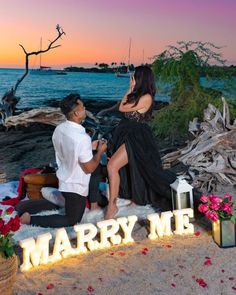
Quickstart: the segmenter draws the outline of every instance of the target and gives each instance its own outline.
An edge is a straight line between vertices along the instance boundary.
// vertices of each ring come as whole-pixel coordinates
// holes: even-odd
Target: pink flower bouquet
[[[229,194],[225,194],[223,198],[213,194],[208,196],[206,195],[202,195],[200,199],[201,203],[198,207],[198,210],[202,213],[204,213],[207,218],[214,222],[218,220],[219,219],[227,219],[231,218],[235,223],[235,218],[232,213],[233,209],[233,205],[232,198]]]

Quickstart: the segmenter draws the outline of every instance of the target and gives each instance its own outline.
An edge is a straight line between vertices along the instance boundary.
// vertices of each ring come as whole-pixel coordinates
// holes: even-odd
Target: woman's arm
[[[120,104],[122,104],[126,103],[127,99],[127,96],[132,92],[132,88],[129,88],[126,93],[122,99]]]
[[[146,94],[141,97],[137,105],[135,107],[134,104],[136,103],[131,103],[123,104],[126,102],[127,98],[127,93],[122,100],[119,107],[119,111],[122,112],[126,112],[139,111],[140,113],[144,113],[151,107],[152,103],[152,98],[150,94]]]
[[[120,105],[121,104],[122,104],[126,103],[127,99],[127,96],[133,91],[135,84],[134,77],[133,74],[130,78],[129,88],[121,101]]]

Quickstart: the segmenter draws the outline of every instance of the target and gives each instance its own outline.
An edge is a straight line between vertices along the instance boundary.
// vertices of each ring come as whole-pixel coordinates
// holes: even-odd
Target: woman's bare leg
[[[125,144],[122,144],[117,151],[113,155],[108,163],[107,170],[108,168],[109,184],[109,202],[106,214],[105,215],[105,219],[110,219],[114,217],[118,210],[117,206],[116,205],[116,201],[119,191],[120,181],[119,170],[123,167],[128,163],[128,158],[126,149]]]

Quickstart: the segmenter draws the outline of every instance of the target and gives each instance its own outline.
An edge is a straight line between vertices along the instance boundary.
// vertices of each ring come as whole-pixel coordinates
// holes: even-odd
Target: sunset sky
[[[236,0],[110,0],[0,0],[0,67],[24,67],[24,54],[18,44],[23,44],[27,51],[39,50],[40,38],[42,36],[44,48],[56,35],[55,25],[60,23],[67,35],[58,43],[62,46],[42,56],[43,64],[48,66],[61,67],[72,65],[92,66],[97,62],[127,62],[129,38],[132,37],[131,62],[137,65],[143,61],[143,51],[145,62],[149,62],[149,58],[165,50],[166,46],[182,40],[208,41],[224,47],[222,49],[223,57],[228,60],[228,64],[236,64],[236,40],[235,36],[236,20]],[[34,67],[39,61],[34,56],[30,60],[30,67]]]

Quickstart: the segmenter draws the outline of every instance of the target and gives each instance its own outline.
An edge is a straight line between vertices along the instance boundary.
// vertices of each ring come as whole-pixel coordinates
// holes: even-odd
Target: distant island
[[[129,68],[129,71],[134,71],[135,67],[133,64],[132,64],[128,66],[124,63],[120,63],[118,66],[117,63],[111,63],[111,65],[104,63],[97,64],[97,62],[94,67],[88,68],[74,66],[70,66],[63,69],[67,72],[81,72],[102,73],[117,73],[117,72],[121,73],[125,73],[127,72],[127,68]],[[201,70],[201,76],[207,76],[210,74],[215,73],[216,78],[219,72],[223,73],[226,75],[236,77],[236,67],[235,65],[231,65],[229,66],[215,66],[208,68],[210,67],[202,67]],[[151,66],[151,64],[148,65]]]
[[[127,71],[128,68],[129,70],[130,71],[134,71],[134,67],[135,68],[133,64],[127,65],[124,63],[120,63],[118,66],[115,62],[110,65],[106,63],[99,63],[101,64],[96,63],[94,67],[88,68],[72,66],[64,68],[65,71],[68,72],[83,72],[102,73],[117,73],[115,72],[126,73]]]

